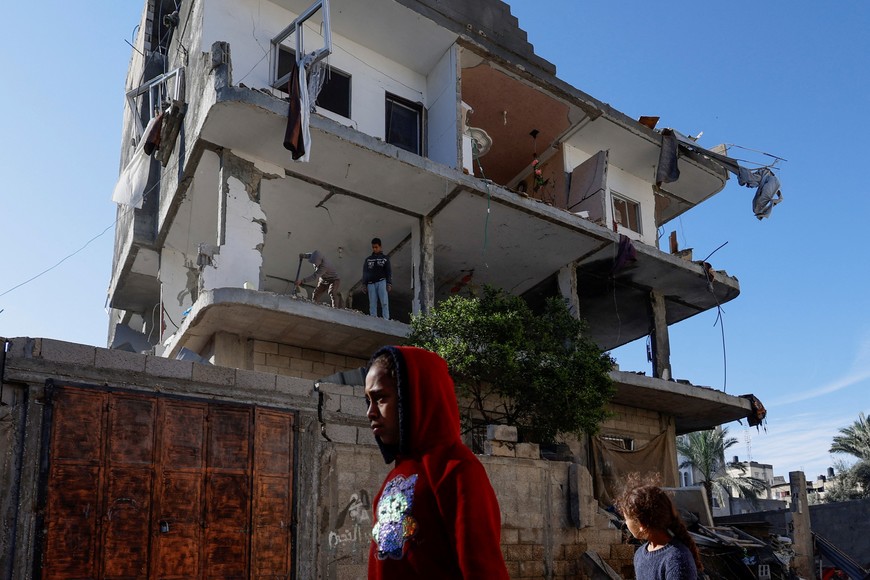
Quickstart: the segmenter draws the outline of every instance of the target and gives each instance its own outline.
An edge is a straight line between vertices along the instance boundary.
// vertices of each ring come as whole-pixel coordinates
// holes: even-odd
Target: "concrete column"
[[[431,217],[427,216],[420,219],[419,224],[419,232],[417,236],[412,232],[413,251],[415,258],[415,268],[417,272],[414,279],[417,284],[414,294],[413,310],[414,314],[429,313],[434,307],[434,301],[435,273],[434,266],[435,244],[433,222]]]
[[[260,289],[262,274],[262,251],[265,241],[266,217],[260,205],[260,189],[263,173],[250,162],[240,158],[227,149],[221,152],[219,176],[217,235],[218,247],[211,259],[211,263],[203,266],[202,274],[203,290],[225,287],[243,287],[246,282],[255,289]]]
[[[652,373],[653,377],[669,380],[672,376],[668,328],[666,318],[666,307],[663,295],[655,291],[650,291],[650,316],[652,359]]]
[[[250,370],[253,370],[253,354],[248,340],[242,338],[238,335],[224,332],[219,332],[214,335],[213,356],[212,362],[217,366]]]
[[[812,536],[805,475],[802,471],[789,472],[789,478],[791,502],[790,509],[792,513],[792,522],[793,526],[792,537],[795,556],[792,566],[795,572],[802,578],[815,578]]]
[[[579,318],[580,314],[580,306],[578,294],[577,271],[576,264],[572,262],[559,270],[558,277],[558,286],[560,294],[566,301],[569,311],[575,318]]]

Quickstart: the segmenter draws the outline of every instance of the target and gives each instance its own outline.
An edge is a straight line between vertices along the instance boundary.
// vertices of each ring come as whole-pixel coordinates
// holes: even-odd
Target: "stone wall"
[[[257,371],[298,377],[313,380],[321,379],[342,371],[365,366],[368,361],[363,359],[266,341],[253,340],[253,354],[252,369]]]
[[[295,541],[296,577],[338,580],[364,577],[370,539],[372,500],[389,469],[374,442],[366,420],[363,387],[325,384],[279,374],[213,366],[42,339],[15,338],[7,355],[4,372],[1,442],[4,446],[0,487],[0,522],[0,571],[13,578],[30,578],[40,535],[36,510],[40,451],[46,407],[41,402],[46,381],[55,381],[238,404],[273,406],[298,412]],[[594,500],[589,470],[577,462],[541,460],[534,444],[513,445],[510,430],[491,429],[488,449],[501,451],[481,457],[501,505],[503,551],[512,578],[585,579],[581,560],[587,549],[595,551],[618,572],[630,564],[633,551]],[[287,357],[271,360],[290,373],[290,361],[317,358],[313,352],[295,352],[270,343],[255,344],[253,352]],[[323,363],[338,368],[341,362],[323,354]],[[362,361],[344,359],[345,364],[356,365]]]

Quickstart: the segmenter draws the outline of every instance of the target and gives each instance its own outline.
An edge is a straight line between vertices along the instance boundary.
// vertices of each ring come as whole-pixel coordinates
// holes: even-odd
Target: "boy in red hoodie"
[[[368,560],[369,580],[394,579],[509,579],[500,548],[500,513],[497,500],[485,470],[475,455],[461,442],[459,411],[453,383],[444,360],[436,354],[419,348],[387,346],[380,349],[372,357],[365,388],[368,418],[375,438],[387,463],[396,462],[375,498],[373,537]]]

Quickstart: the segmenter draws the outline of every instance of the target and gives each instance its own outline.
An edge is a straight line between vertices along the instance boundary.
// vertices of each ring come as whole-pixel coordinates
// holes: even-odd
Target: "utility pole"
[[[801,471],[794,471],[789,473],[790,492],[791,499],[790,510],[792,514],[792,537],[795,554],[792,568],[802,578],[814,578],[814,559],[809,510],[805,474]]]

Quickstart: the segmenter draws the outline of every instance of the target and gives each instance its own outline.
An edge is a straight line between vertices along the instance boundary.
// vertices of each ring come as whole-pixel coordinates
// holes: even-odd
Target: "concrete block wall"
[[[3,454],[0,496],[18,500],[0,502],[4,521],[17,520],[17,540],[0,529],[0,560],[25,570],[32,566],[36,532],[32,508],[38,472],[38,453],[43,407],[38,400],[47,379],[191,396],[248,404],[274,405],[299,411],[297,505],[299,520],[296,541],[297,576],[336,579],[365,578],[374,497],[391,465],[385,464],[366,420],[363,387],[321,383],[316,390],[313,381],[279,374],[211,366],[42,339],[14,339],[6,361],[3,417],[12,421],[12,429],[1,439],[17,450]],[[599,511],[592,493],[591,476],[583,465],[540,459],[535,445],[514,443],[510,428],[490,429],[495,447],[512,448],[512,453],[480,456],[500,503],[503,526],[502,548],[512,578],[584,579],[581,563],[583,553],[593,548],[615,570],[623,570],[630,561],[619,530],[613,528],[608,517]],[[259,352],[283,349],[258,344]],[[344,364],[351,367],[364,361],[344,359]],[[302,348],[300,360],[314,358]]]
[[[368,361],[364,359],[341,355],[268,341],[253,340],[253,370],[313,380],[322,379],[338,372],[365,366]]]
[[[613,414],[601,425],[600,434],[606,436],[613,436],[633,439],[635,443],[635,448],[642,447],[668,428],[670,423],[669,419],[658,412],[644,409],[611,403],[607,409]]]

